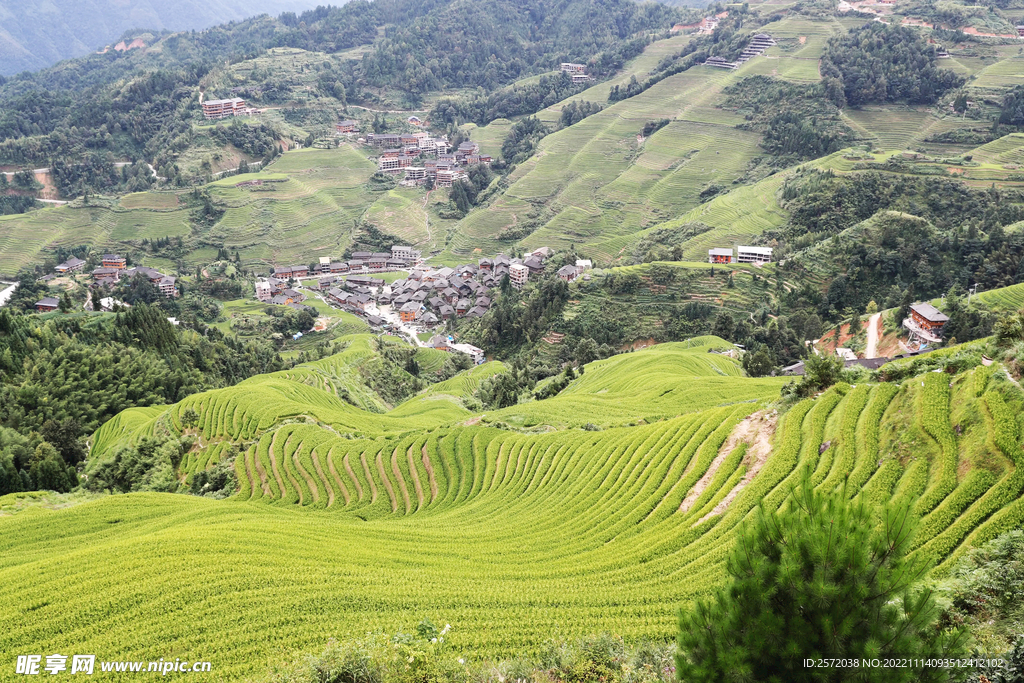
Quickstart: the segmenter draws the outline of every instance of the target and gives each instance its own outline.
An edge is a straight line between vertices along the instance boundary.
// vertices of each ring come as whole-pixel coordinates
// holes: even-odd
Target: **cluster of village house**
[[[462,142],[453,150],[449,149],[449,143],[446,137],[432,137],[421,130],[413,133],[393,134],[368,134],[364,140],[368,144],[382,148],[378,161],[378,170],[390,174],[404,174],[403,180],[410,184],[420,184],[431,178],[437,187],[451,187],[454,182],[466,176],[465,168],[474,164],[491,164],[491,155],[481,154],[478,143],[470,141]],[[425,155],[431,155],[436,158],[423,160],[421,166],[415,163]]]
[[[261,278],[256,282],[256,297],[261,301],[300,309],[306,296],[289,285],[295,280],[317,277],[316,287],[330,304],[364,317],[373,326],[385,326],[386,320],[370,312],[385,305],[397,312],[400,321],[427,330],[433,329],[448,319],[456,317],[474,318],[484,315],[491,306],[490,292],[507,275],[513,288],[522,289],[532,276],[543,273],[546,259],[553,253],[547,246],[537,249],[520,259],[499,254],[493,258],[480,258],[477,263],[453,267],[431,268],[424,265],[420,253],[409,246],[395,245],[390,253],[355,252],[349,261],[337,261],[322,257],[313,269],[303,265],[275,268],[271,277]],[[558,269],[558,277],[570,283],[593,266],[590,261],[582,259]],[[388,286],[373,274],[408,270],[408,277],[394,281]],[[434,339],[439,344],[450,341]]]
[[[164,296],[175,297],[179,295],[176,278],[145,266],[139,266],[128,268],[126,258],[118,254],[106,254],[102,257],[101,265],[90,272],[94,284],[102,286],[112,286],[122,279],[132,280],[137,274],[147,278]],[[56,266],[55,270],[58,275],[70,274],[82,271],[87,262],[75,256]],[[45,312],[58,309],[58,299],[51,297],[45,297],[34,305],[37,311]]]

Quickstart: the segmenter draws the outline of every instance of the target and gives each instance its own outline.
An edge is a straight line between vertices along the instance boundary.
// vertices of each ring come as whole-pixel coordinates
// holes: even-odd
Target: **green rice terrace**
[[[1024,513],[1023,394],[996,365],[952,374],[932,372],[897,383],[839,385],[781,411],[776,401],[784,378],[744,378],[736,360],[710,351],[728,346],[713,336],[664,345],[595,362],[556,397],[483,413],[469,411],[461,400],[503,367],[492,362],[464,372],[389,410],[358,390],[353,369],[370,347],[360,335],[339,355],[188,398],[175,406],[127,410],[93,435],[91,459],[107,457],[120,446],[150,436],[190,436],[195,444],[178,466],[185,480],[232,458],[238,489],[227,501],[159,493],[117,495],[58,510],[31,507],[0,518],[0,581],[7,597],[0,605],[0,650],[119,652],[123,658],[208,658],[226,680],[265,673],[268,666],[334,638],[431,619],[452,625],[451,645],[481,658],[533,653],[546,639],[609,631],[630,640],[673,638],[678,607],[714,589],[725,578],[724,560],[739,526],[761,502],[776,509],[805,468],[819,488],[830,490],[848,479],[849,492],[875,504],[907,496],[922,519],[913,550],[943,572],[966,550],[1020,523]]]

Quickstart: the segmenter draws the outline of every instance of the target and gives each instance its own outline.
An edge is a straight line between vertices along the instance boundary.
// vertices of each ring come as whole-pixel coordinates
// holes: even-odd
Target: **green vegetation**
[[[951,71],[939,68],[935,49],[912,28],[872,21],[860,28],[852,29],[848,35],[831,39],[822,56],[822,73],[826,80],[826,89],[834,103],[841,107],[847,104],[855,106],[873,102],[905,101],[911,104],[932,104],[946,92],[963,85],[964,79]],[[837,79],[834,86],[828,79]]]
[[[677,607],[714,593],[726,577],[726,561],[738,535],[761,502],[768,513],[783,509],[790,487],[808,470],[829,491],[850,472],[867,485],[846,494],[873,506],[897,494],[920,507],[923,492],[935,502],[914,539],[913,561],[935,564],[946,574],[964,552],[998,535],[1017,514],[1015,469],[1002,449],[1020,441],[1017,423],[999,417],[1024,405],[1020,390],[981,367],[927,381],[851,388],[839,382],[819,397],[799,401],[780,418],[757,411],[780,390],[781,380],[743,378],[737,361],[708,351],[724,344],[715,338],[658,347],[590,363],[555,396],[477,415],[462,406],[493,371],[483,365],[429,389],[390,411],[374,413],[354,406],[368,393],[352,380],[372,347],[357,337],[341,355],[189,397],[169,409],[132,409],[109,422],[96,434],[89,466],[116,488],[158,488],[165,484],[212,498],[234,493],[228,502],[144,492],[102,500],[63,511],[61,531],[97,529],[64,537],[59,556],[37,552],[0,570],[5,586],[31,602],[68,581],[88,581],[100,590],[37,608],[49,631],[8,631],[0,642],[9,650],[30,642],[56,649],[86,628],[97,648],[113,642],[141,660],[154,654],[152,640],[133,639],[125,623],[185,650],[202,647],[220,659],[224,676],[258,675],[270,652],[264,638],[234,639],[236,632],[260,633],[263,627],[234,622],[232,614],[275,610],[282,604],[318,604],[299,618],[274,623],[275,651],[306,650],[333,635],[350,644],[355,633],[392,633],[424,616],[451,625],[449,653],[474,660],[520,656],[541,659],[555,622],[566,639],[596,632],[617,633],[628,643],[663,638]],[[161,619],[143,603],[85,623],[78,618],[98,596],[160,581],[177,576],[161,600],[219,595],[219,610],[183,621]],[[57,530],[43,511],[0,519],[7,557],[24,557],[23,545],[43,543]],[[127,554],[143,546],[167,561],[120,564],[115,586],[110,549],[116,546]],[[238,537],[259,537],[273,552],[243,563]],[[917,465],[905,459],[910,437],[953,439],[947,448],[913,447]],[[141,477],[127,487],[116,478],[120,463],[135,463]],[[44,571],[69,553],[77,559],[71,573]],[[181,453],[177,480],[158,476]],[[566,427],[566,415],[581,429],[542,432],[542,424]],[[946,478],[951,455],[956,458],[957,479],[951,489]],[[224,591],[239,580],[255,587],[251,592]],[[211,627],[224,636],[220,647],[205,635]],[[948,514],[948,532],[928,519]],[[347,576],[343,592],[327,578]],[[772,456],[765,450],[775,429]]]
[[[948,673],[922,664],[924,659],[962,656],[962,634],[948,635],[934,627],[940,612],[930,591],[912,592],[926,567],[906,561],[915,526],[908,507],[887,511],[879,529],[872,524],[872,514],[863,500],[851,503],[845,486],[835,491],[815,491],[810,470],[804,470],[799,484],[780,511],[760,509],[756,518],[743,525],[726,564],[732,580],[708,602],[700,601],[692,611],[681,614],[677,671],[681,680],[722,680],[740,672],[754,680],[818,681],[823,677],[806,665],[806,659],[852,658],[858,660],[908,655],[920,662],[894,672],[870,667],[857,678],[869,681],[947,681]]]
[[[127,658],[209,657],[224,680],[265,677],[280,681],[642,683],[674,680],[667,643],[680,607],[730,631],[713,655],[692,628],[681,667],[764,670],[782,648],[714,595],[743,598],[744,616],[788,616],[801,643],[825,655],[841,649],[820,637],[825,619],[843,633],[878,636],[916,609],[902,654],[934,652],[931,598],[892,603],[893,589],[962,579],[964,557],[996,538],[1000,560],[1017,551],[1002,535],[1021,525],[1024,319],[1018,312],[1024,292],[1024,135],[1018,131],[1018,45],[932,32],[952,57],[940,61],[925,29],[868,25],[817,0],[791,5],[731,5],[712,36],[666,29],[705,13],[626,1],[377,0],[247,21],[197,34],[160,34],[143,50],[90,57],[0,83],[0,161],[51,170],[4,176],[2,211],[30,209],[34,196],[81,195],[68,204],[0,218],[0,259],[21,284],[0,324],[0,582],[14,599],[0,603],[0,651],[60,651],[83,644]],[[553,253],[520,292],[504,279],[483,316],[457,319],[434,331],[484,348],[488,363],[374,334],[363,321],[312,296],[303,312],[251,299],[254,273],[412,243],[437,267],[552,246]],[[494,163],[474,166],[450,188],[417,187],[376,169],[377,150],[334,131],[338,118],[357,118],[362,131],[445,134],[452,143],[475,140]],[[807,340],[864,348],[863,314],[882,313],[884,356],[895,352],[892,330],[917,300],[931,300],[948,314],[946,347],[867,371],[810,348]],[[81,313],[87,274],[36,280],[72,254],[92,268],[107,250],[178,276],[182,296],[168,300],[142,280],[101,291],[133,306],[118,314]],[[989,579],[982,576],[944,603],[941,627],[970,626],[973,643],[1008,646],[1016,613],[1007,603],[983,609]],[[828,566],[815,581],[781,582],[775,571],[817,571],[824,510],[850,532],[821,556],[852,558],[853,589]],[[233,95],[265,110],[257,120],[203,121],[198,101]],[[709,264],[707,249],[753,244],[775,249],[769,264]],[[757,31],[770,33],[777,44],[731,71],[701,66],[710,55],[737,59]],[[914,521],[883,550],[877,535],[906,513]],[[596,265],[568,284],[555,271],[581,258]],[[583,63],[592,83],[553,73],[564,60]],[[41,296],[59,297],[59,313],[30,313]],[[799,382],[771,375],[798,361],[806,363]],[[853,641],[858,656],[894,651]],[[777,534],[801,537],[781,555]]]

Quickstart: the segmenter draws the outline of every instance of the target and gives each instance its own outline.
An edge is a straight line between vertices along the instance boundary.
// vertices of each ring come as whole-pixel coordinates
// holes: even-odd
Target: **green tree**
[[[839,381],[844,365],[842,359],[835,355],[826,354],[813,354],[806,360],[804,379],[812,389],[821,390],[828,388]]]
[[[732,317],[725,311],[721,311],[716,317],[713,329],[712,334],[726,340],[732,339],[735,329],[735,323]]]
[[[180,418],[183,428],[187,430],[197,426],[199,422],[199,413],[192,407],[190,406],[182,411]]]
[[[58,307],[61,313],[68,313],[71,308],[71,301],[69,296],[66,291],[61,294]]]
[[[598,351],[596,342],[590,338],[584,338],[579,341],[574,350],[574,356],[578,365],[582,366],[597,359],[598,357]]]
[[[45,441],[54,447],[68,466],[72,466],[86,459],[86,452],[80,440],[82,433],[80,424],[74,419],[69,417],[59,422],[54,420],[48,420],[42,425],[41,434]]]
[[[32,463],[29,469],[29,474],[36,490],[50,490],[60,492],[68,492],[78,483],[69,476],[69,469],[65,464],[57,450],[50,444],[43,442],[37,447],[32,459]]]
[[[930,589],[914,589],[927,567],[907,558],[915,525],[908,505],[886,509],[878,526],[864,502],[850,500],[845,485],[834,491],[814,491],[809,470],[804,470],[801,482],[778,512],[761,505],[756,518],[743,525],[726,565],[731,581],[709,601],[702,600],[680,615],[676,674],[684,682],[753,681],[791,682],[830,681],[948,681],[948,671],[915,665],[905,668],[814,668],[805,666],[805,660],[823,658],[873,659],[895,656],[917,659],[955,656],[961,647],[962,632],[943,632],[935,626],[939,612]]]
[[[770,375],[774,367],[773,359],[766,345],[761,345],[759,349],[752,354],[744,355],[743,362],[744,368],[751,377],[761,377]]]

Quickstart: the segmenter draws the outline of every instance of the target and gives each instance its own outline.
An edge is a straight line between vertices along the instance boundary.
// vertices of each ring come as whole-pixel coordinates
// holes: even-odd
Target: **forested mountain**
[[[162,150],[158,165],[168,160],[167,153],[190,143],[177,138],[188,131],[197,111],[199,91],[205,86],[214,63],[250,58],[271,47],[289,47],[330,54],[360,45],[373,45],[360,60],[326,60],[318,66],[317,88],[311,94],[343,103],[373,102],[369,88],[391,88],[406,93],[413,103],[430,90],[457,87],[497,88],[529,74],[551,70],[564,60],[586,61],[598,54],[598,71],[616,68],[646,44],[630,38],[654,31],[667,31],[682,12],[653,2],[640,5],[624,0],[532,0],[522,3],[505,0],[427,0],[421,3],[404,0],[357,1],[338,7],[322,7],[300,14],[286,13],[277,18],[265,16],[196,33],[165,34],[154,49],[96,54],[32,74],[21,74],[0,84],[0,161],[21,164],[46,164],[56,157],[66,159],[96,152],[152,159]],[[279,92],[287,99],[288,85],[254,74],[238,91],[256,105],[278,102]],[[210,90],[209,96],[232,94]]]
[[[314,7],[317,0],[171,0],[167,2],[151,0],[0,0],[0,75],[9,75],[23,71],[44,68],[62,60],[80,56],[115,43],[124,32],[132,29],[163,30],[196,30],[231,21],[237,21],[263,13],[277,14],[286,11],[299,11]]]

